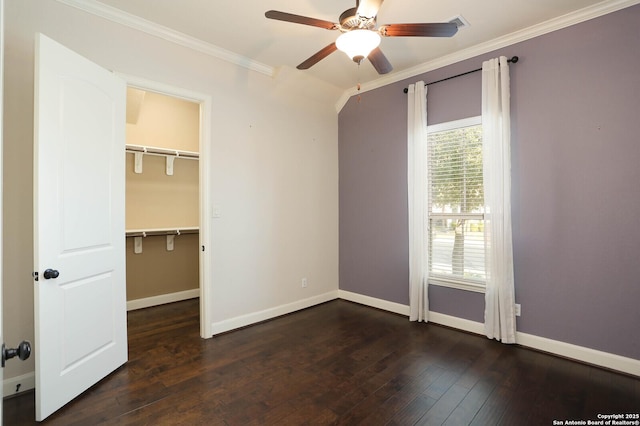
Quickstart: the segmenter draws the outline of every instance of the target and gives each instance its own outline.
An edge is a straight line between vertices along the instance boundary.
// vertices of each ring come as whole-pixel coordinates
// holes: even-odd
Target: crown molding
[[[335,105],[336,111],[339,113],[351,96],[378,88],[495,50],[592,19],[638,4],[640,0],[605,0],[605,1],[547,21],[490,41],[482,43],[384,77],[362,84],[359,91],[352,87],[344,91]],[[275,75],[275,68],[206,42],[128,13],[95,0],[55,0],[60,3],[73,7],[102,18],[143,32],[231,63],[271,77]]]
[[[338,114],[352,96],[372,90],[431,71],[502,48],[592,19],[632,6],[640,3],[640,0],[605,0],[605,1],[515,32],[453,53],[384,77],[362,84],[359,91],[355,87],[345,90],[335,106]]]
[[[271,77],[274,73],[274,68],[212,44],[203,41],[196,38],[155,23],[125,12],[119,9],[106,5],[95,0],[55,0],[61,3],[79,9],[83,11],[108,20],[143,32],[214,57]]]

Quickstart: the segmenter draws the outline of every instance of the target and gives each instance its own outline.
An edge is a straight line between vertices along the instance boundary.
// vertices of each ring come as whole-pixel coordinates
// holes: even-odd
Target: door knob
[[[31,353],[31,346],[30,342],[26,341],[22,341],[17,348],[6,348],[4,342],[2,345],[0,357],[1,357],[1,367],[5,367],[5,361],[14,357],[17,356],[22,360],[25,360],[29,358]]]
[[[57,270],[52,269],[48,269],[46,270],[45,270],[43,275],[44,277],[44,279],[54,279],[58,277],[59,275],[59,271]]]

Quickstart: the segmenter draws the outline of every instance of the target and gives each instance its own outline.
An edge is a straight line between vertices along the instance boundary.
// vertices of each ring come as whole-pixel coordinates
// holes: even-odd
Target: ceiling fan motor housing
[[[339,19],[340,25],[343,30],[349,31],[356,28],[367,29],[371,30],[375,28],[375,19],[362,19],[357,16],[357,8],[352,8],[345,11],[340,15]]]

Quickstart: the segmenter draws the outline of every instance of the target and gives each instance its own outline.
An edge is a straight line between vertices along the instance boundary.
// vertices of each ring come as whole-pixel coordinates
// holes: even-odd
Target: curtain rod
[[[477,72],[482,70],[482,68],[480,68],[473,70],[469,71],[439,80],[433,82],[427,83],[425,83],[425,86],[427,86],[445,81],[466,75]],[[517,63],[519,59],[518,55],[513,57],[507,60],[507,62],[513,63]],[[405,94],[408,93],[408,88],[404,88],[403,91]]]

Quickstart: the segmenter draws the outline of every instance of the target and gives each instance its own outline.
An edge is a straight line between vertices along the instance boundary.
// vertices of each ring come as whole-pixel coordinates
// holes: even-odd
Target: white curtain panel
[[[410,306],[410,321],[428,321],[428,252],[428,215],[427,211],[428,203],[427,141],[427,134],[426,87],[422,80],[408,86],[408,208],[409,254]]]
[[[515,343],[516,329],[512,237],[511,214],[510,109],[509,69],[507,60],[505,56],[483,62],[482,75],[482,109],[484,182],[485,200],[485,228],[486,258],[485,333],[488,338],[495,339],[505,343]]]

